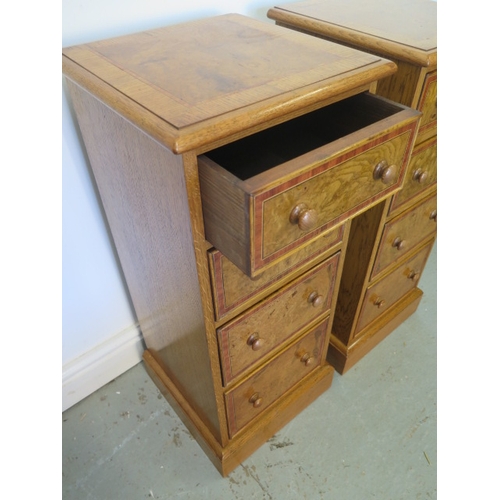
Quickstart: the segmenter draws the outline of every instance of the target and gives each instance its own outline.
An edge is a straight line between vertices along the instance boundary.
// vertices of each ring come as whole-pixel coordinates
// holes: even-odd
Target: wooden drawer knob
[[[297,224],[300,230],[305,231],[309,231],[315,227],[318,220],[318,216],[316,210],[308,208],[304,203],[300,203],[293,208],[290,214],[289,219],[292,224]]]
[[[396,237],[393,242],[392,245],[394,247],[398,250],[402,250],[405,246],[405,242],[402,238],[398,237]]]
[[[429,219],[435,221],[433,222],[437,222],[437,210],[433,210],[429,216]]]
[[[378,296],[374,302],[374,305],[380,309],[384,307],[386,303],[382,298],[379,297]]]
[[[418,281],[418,280],[420,276],[420,272],[412,270],[411,270],[409,274],[408,275],[408,279],[409,279],[415,282]]]
[[[413,180],[419,183],[420,184],[424,184],[428,179],[428,174],[425,170],[421,169],[417,169],[413,174]]]
[[[305,353],[301,358],[301,362],[302,362],[306,365],[304,366],[309,366],[313,363],[314,359],[314,357],[309,353]]]
[[[319,307],[323,304],[324,300],[323,296],[319,295],[317,291],[315,291],[310,294],[307,301],[313,305],[313,307]]]
[[[262,348],[264,342],[262,341],[264,340],[259,337],[258,333],[252,333],[247,340],[247,344],[252,347],[253,350],[256,351]]]
[[[249,404],[250,402],[252,404],[254,408],[258,408],[261,406],[263,401],[259,394],[260,393],[254,393],[249,400]]]
[[[391,184],[395,181],[397,174],[397,169],[396,165],[389,165],[386,160],[382,160],[382,161],[378,163],[375,167],[373,171],[373,178],[376,180],[381,180],[385,184]]]

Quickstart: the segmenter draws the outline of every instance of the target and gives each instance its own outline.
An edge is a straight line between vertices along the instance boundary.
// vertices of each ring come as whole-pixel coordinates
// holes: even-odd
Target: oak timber
[[[326,35],[333,39],[373,53],[383,54],[392,60],[406,61],[418,66],[435,66],[437,61],[437,40],[435,23],[437,3],[429,0],[355,0],[304,0],[282,4],[268,11],[268,17],[280,23],[300,28],[314,34]]]
[[[237,15],[226,15],[63,49],[63,70],[70,83],[78,119],[136,314],[146,343],[144,362],[152,377],[223,476],[228,473],[331,385],[333,373],[325,358],[340,282],[328,274],[328,291],[319,315],[282,313],[283,330],[291,334],[231,380],[222,380],[223,353],[216,334],[248,317],[252,325],[268,322],[272,312],[259,319],[259,307],[290,291],[297,282],[305,285],[296,294],[306,296],[312,308],[323,304],[308,286],[309,273],[333,259],[339,276],[346,260],[345,247],[353,214],[361,212],[394,193],[401,184],[415,137],[419,113],[367,93],[374,90],[377,81],[397,71],[392,61]],[[292,147],[310,130],[307,124],[336,105],[352,107],[343,117],[350,128],[326,143],[336,142],[337,154],[366,155],[375,160],[370,148],[379,148],[398,164],[393,177],[374,177],[372,166],[362,175],[353,165],[348,175],[362,196],[349,201],[345,195],[339,216],[315,234],[292,240],[292,248],[276,252],[258,271],[267,277],[257,288],[247,287],[254,296],[243,300],[224,317],[214,303],[222,279],[217,283],[209,262],[212,247],[233,265],[243,269],[261,243],[246,229],[228,236],[239,252],[225,251],[207,230],[215,219],[202,201],[207,199],[205,165],[209,160],[216,164],[211,182],[224,196],[224,216],[235,226],[243,224],[251,228],[258,213],[248,209],[258,196],[305,176],[325,160],[325,146],[303,141],[301,153]],[[287,157],[278,166],[239,180],[251,189],[241,193],[234,190],[234,175],[209,158],[212,152],[227,145],[239,147],[245,138],[274,135],[280,124],[288,124],[302,122],[296,133],[285,139]],[[255,416],[248,418],[249,405],[259,408],[259,400],[246,393],[260,379],[271,396]],[[232,414],[228,409],[233,393],[241,398]],[[345,242],[333,236],[342,226]],[[331,190],[332,182],[323,182],[319,190]],[[243,160],[248,150],[239,150],[237,162]],[[302,372],[287,368],[292,361]],[[378,183],[374,193],[367,183]],[[342,253],[331,257],[336,248]]]
[[[402,295],[405,287],[397,284],[397,266],[428,238],[435,239],[437,215],[436,207],[431,207],[431,225],[428,216],[420,217],[429,197],[436,193],[437,185],[437,30],[436,21],[437,3],[429,0],[302,0],[276,6],[268,11],[268,17],[275,20],[277,24],[289,29],[390,59],[398,65],[398,72],[378,81],[375,93],[421,111],[422,116],[411,161],[401,191],[395,193],[389,207],[385,206],[381,217],[368,223],[366,213],[354,219],[337,309],[334,316],[334,325],[331,338],[332,354],[330,359],[341,374],[416,309],[422,292],[416,288],[372,321],[354,335],[363,300],[368,291],[379,286],[381,280],[394,280]],[[378,224],[372,248],[362,249],[362,236],[356,237],[356,229],[372,224]],[[401,224],[407,226],[402,235],[393,234],[392,227],[404,218]],[[353,259],[360,251],[365,257],[357,268]],[[371,235],[376,229],[370,226]]]
[[[80,127],[109,224],[145,342],[163,368],[175,376],[176,383],[183,395],[200,414],[216,437],[221,436],[206,340],[205,327],[195,258],[182,156],[177,156],[132,125],[80,87],[68,82]]]
[[[96,96],[133,122],[140,123],[143,129],[176,153],[197,149],[205,145],[297,111],[305,112],[308,107],[354,88],[366,88],[374,81],[395,72],[396,66],[387,60],[325,43],[236,14],[230,14],[63,49],[64,73],[91,90]]]

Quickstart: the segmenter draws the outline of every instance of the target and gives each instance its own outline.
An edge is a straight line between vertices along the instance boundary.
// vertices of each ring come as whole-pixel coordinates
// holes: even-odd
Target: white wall
[[[62,190],[63,236],[62,327],[63,397],[63,411],[140,361],[143,347],[125,286],[109,235],[86,155],[63,79],[62,124]],[[265,13],[273,4],[267,0],[180,0],[63,0],[62,5],[62,47],[70,46],[204,17],[234,12],[270,22]]]

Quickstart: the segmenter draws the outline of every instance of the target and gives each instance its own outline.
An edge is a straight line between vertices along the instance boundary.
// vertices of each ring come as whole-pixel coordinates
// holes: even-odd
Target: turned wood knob
[[[310,294],[307,301],[313,305],[313,307],[318,307],[322,305],[324,300],[323,296],[319,295],[317,291],[315,291]]]
[[[375,299],[374,305],[380,309],[380,308],[384,307],[386,302],[381,298],[379,297]]]
[[[249,403],[251,403],[255,409],[261,406],[263,401],[259,394],[260,393],[254,393],[249,400]]]
[[[306,204],[300,203],[293,208],[290,214],[289,219],[292,224],[297,224],[300,230],[305,231],[309,231],[315,227],[318,220],[318,216],[316,210],[308,208]]]
[[[434,222],[437,222],[437,210],[433,210],[429,216],[430,221],[431,220],[434,220]]]
[[[264,340],[259,337],[258,333],[252,333],[247,340],[247,344],[252,347],[253,350],[256,351],[260,349],[263,345],[263,341]]]
[[[424,184],[428,179],[428,174],[425,170],[421,169],[417,169],[413,174],[413,180],[421,184]]]
[[[401,238],[400,237],[396,237],[392,244],[392,246],[396,248],[397,250],[401,250],[403,249],[405,245],[405,241]]]
[[[409,279],[415,282],[418,281],[418,280],[420,276],[420,272],[412,270],[411,270],[409,274],[408,275],[408,279]]]
[[[302,362],[306,365],[304,366],[309,366],[313,363],[314,359],[314,357],[309,353],[305,353],[301,358],[301,362]]]
[[[396,178],[397,173],[397,169],[396,165],[389,165],[386,160],[382,160],[382,161],[378,163],[375,167],[373,171],[373,178],[376,180],[381,180],[385,184],[390,184],[394,182]]]

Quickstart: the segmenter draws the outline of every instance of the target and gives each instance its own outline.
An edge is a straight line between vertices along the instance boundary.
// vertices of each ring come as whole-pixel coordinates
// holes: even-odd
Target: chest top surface
[[[155,135],[177,153],[196,148],[220,136],[237,133],[245,128],[324,100],[353,88],[368,84],[394,72],[395,66],[385,59],[236,14],[230,14],[152,30],[63,49],[63,72],[72,80],[98,96],[103,101]]]
[[[333,34],[350,35],[350,40],[361,47],[369,49],[373,47],[375,38],[386,42],[385,47],[387,56],[396,55],[401,51],[401,47],[405,47],[408,52],[413,52],[413,57],[421,60],[422,64],[432,65],[437,52],[437,3],[430,0],[305,0],[279,5],[269,12],[269,17],[281,19],[281,15],[298,15],[312,20],[316,20],[331,26]]]

